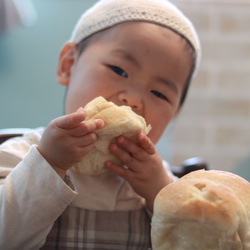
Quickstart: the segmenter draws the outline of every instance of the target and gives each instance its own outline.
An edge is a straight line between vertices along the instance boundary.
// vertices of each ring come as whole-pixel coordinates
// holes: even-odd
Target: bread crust
[[[110,144],[114,142],[118,136],[123,135],[134,141],[137,141],[137,136],[140,131],[146,134],[149,132],[151,127],[147,125],[143,117],[138,115],[128,106],[118,106],[111,102],[107,101],[101,96],[94,99],[85,106],[85,108],[87,111],[87,116],[85,120],[102,119],[104,122],[104,127],[96,131],[95,132],[98,138],[93,149],[89,154],[85,156],[81,162],[74,165],[73,169],[82,174],[93,175],[98,175],[110,171],[104,166],[105,162],[109,160],[114,162],[118,164],[122,164],[116,156],[110,152],[109,148]]]
[[[211,249],[215,250],[246,249],[250,249],[250,219],[249,210],[250,200],[249,196],[250,188],[250,183],[238,176],[228,172],[213,170],[208,171],[201,170],[190,173],[179,180],[167,186],[160,191],[155,200],[151,234],[153,249],[161,250],[172,249],[170,250],[185,249],[193,249],[206,250]]]

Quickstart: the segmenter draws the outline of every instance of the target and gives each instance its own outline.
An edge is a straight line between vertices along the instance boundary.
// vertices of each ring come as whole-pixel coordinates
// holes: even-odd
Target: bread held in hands
[[[116,156],[110,152],[109,148],[110,144],[115,142],[117,136],[123,135],[134,141],[137,141],[137,136],[139,132],[146,134],[149,132],[151,127],[147,125],[143,117],[138,115],[128,106],[118,106],[111,102],[106,101],[103,97],[97,97],[87,104],[85,108],[87,111],[87,116],[85,121],[93,119],[102,119],[104,122],[104,126],[100,129],[95,131],[98,138],[93,149],[89,154],[85,156],[81,162],[74,165],[73,168],[77,171],[82,174],[94,175],[98,175],[106,172],[109,170],[104,166],[105,162],[109,160],[114,162],[118,164],[122,164]]]
[[[250,183],[244,179],[234,174],[228,172],[213,170],[208,171],[200,170],[189,173],[174,183],[167,186],[160,191],[155,200],[151,234],[153,250],[185,250],[189,249],[196,250],[250,250]]]

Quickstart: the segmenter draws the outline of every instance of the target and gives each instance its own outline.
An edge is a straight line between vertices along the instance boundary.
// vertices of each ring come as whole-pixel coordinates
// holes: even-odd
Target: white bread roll
[[[250,250],[250,183],[244,179],[234,174],[228,172],[213,170],[208,171],[200,170],[190,173],[179,180],[163,188],[158,194],[155,200],[153,213],[151,235],[153,250],[185,250],[189,249],[206,250]]]
[[[121,163],[118,158],[111,154],[109,147],[111,143],[115,141],[117,136],[123,135],[134,141],[137,141],[137,136],[140,131],[146,134],[149,132],[151,127],[146,125],[146,123],[143,117],[138,115],[128,106],[118,106],[111,102],[106,101],[103,97],[97,97],[87,104],[85,108],[87,111],[87,116],[85,121],[95,119],[102,119],[104,122],[104,127],[96,131],[98,138],[92,151],[87,155],[83,158],[82,162],[76,164],[72,167],[81,174],[98,175],[106,172],[109,170],[103,165],[106,161],[110,160],[118,164],[122,164]]]

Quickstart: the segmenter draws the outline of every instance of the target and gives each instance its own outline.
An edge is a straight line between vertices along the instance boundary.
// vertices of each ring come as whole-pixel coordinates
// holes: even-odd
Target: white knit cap
[[[200,41],[193,25],[187,17],[175,6],[167,0],[100,0],[91,8],[82,15],[75,27],[71,37],[71,41],[77,44],[82,40],[92,35],[97,32],[121,23],[129,21],[144,21],[158,24],[170,28],[188,40],[194,49],[196,54],[195,61],[195,68],[193,74],[194,76],[198,70],[198,68],[200,63],[201,55]]]

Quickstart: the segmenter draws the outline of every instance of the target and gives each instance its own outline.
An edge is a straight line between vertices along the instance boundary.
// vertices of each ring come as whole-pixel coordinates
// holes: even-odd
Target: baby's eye
[[[168,98],[166,96],[159,92],[154,90],[151,90],[151,94],[152,93],[157,97],[168,101]]]
[[[123,77],[127,78],[128,76],[126,72],[122,69],[119,67],[110,65],[109,67],[117,74]]]

